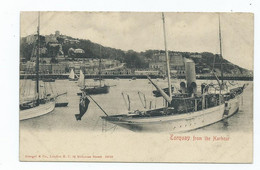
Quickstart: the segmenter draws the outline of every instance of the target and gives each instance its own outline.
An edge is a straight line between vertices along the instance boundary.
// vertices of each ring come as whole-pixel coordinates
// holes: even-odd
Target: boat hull
[[[63,102],[61,103],[57,103],[56,102],[55,107],[64,107],[68,106],[68,102]]]
[[[109,93],[109,86],[100,86],[102,87],[98,87],[88,88],[84,89],[85,92],[90,95],[101,94],[105,94]],[[82,95],[82,92],[78,93],[76,94],[80,96]]]
[[[55,82],[55,79],[44,79],[41,81],[46,82]]]
[[[69,79],[69,81],[78,81],[78,79]]]
[[[105,117],[101,117],[109,122],[128,129],[134,131],[145,131],[160,132],[164,131],[173,132],[180,132],[189,131],[203,127],[215,123],[233,115],[239,110],[240,96],[236,96],[234,99],[230,99],[226,104],[222,104],[218,106],[199,111],[181,114],[168,115],[162,116],[153,117],[135,118],[131,118],[123,117],[119,120],[108,119]]]
[[[49,102],[44,104],[40,104],[40,105],[29,109],[23,110],[20,111],[20,115],[19,120],[24,120],[33,118],[47,114],[53,111],[55,107],[55,101],[51,101]]]

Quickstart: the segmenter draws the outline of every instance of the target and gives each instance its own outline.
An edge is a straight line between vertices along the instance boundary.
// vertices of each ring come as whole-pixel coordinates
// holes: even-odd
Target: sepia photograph
[[[87,11],[83,12],[39,11],[20,11],[19,72],[19,161],[49,161],[112,162],[161,162],[184,163],[253,163],[253,111],[254,67],[254,14],[244,12],[93,12]]]

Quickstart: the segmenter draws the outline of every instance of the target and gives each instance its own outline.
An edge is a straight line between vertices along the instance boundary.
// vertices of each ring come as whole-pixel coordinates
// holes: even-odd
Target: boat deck
[[[239,87],[239,88],[234,89],[228,93],[222,95],[218,94],[209,94],[192,97],[187,97],[187,95],[186,94],[182,95],[175,95],[172,100],[172,102],[169,106],[161,108],[151,110],[147,110],[141,111],[137,110],[132,112],[129,112],[129,114],[125,114],[108,116],[103,116],[102,118],[106,120],[117,121],[126,118],[137,118],[156,117],[186,114],[188,113],[200,111],[205,109],[209,109],[214,107],[219,106],[241,94],[243,91],[243,87]]]

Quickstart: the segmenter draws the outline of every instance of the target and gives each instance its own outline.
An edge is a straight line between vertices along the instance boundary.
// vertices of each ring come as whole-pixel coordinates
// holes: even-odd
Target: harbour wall
[[[137,79],[147,79],[147,76],[145,75],[139,75],[129,74],[127,75],[101,75],[103,79],[117,79],[115,78],[124,79],[131,79],[134,77]],[[46,74],[44,75],[40,75],[40,79],[68,79],[70,75],[66,74]],[[238,80],[249,81],[253,81],[253,77],[252,76],[248,76],[239,75],[235,76],[224,76],[223,79],[226,80]],[[205,75],[198,75],[197,74],[196,79],[209,80],[214,80],[216,79],[215,76]],[[29,74],[21,74],[20,77],[20,79],[35,79],[36,77],[35,75]],[[99,75],[85,75],[86,80],[87,79],[90,79],[99,78]],[[164,78],[164,76],[160,75],[148,75],[153,79],[160,78]],[[180,79],[185,79],[185,76],[177,76],[179,77],[174,77]]]

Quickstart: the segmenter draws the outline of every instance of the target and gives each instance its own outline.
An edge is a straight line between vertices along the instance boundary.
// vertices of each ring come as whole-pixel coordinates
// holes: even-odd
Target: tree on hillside
[[[142,57],[140,57],[140,55],[136,52],[132,50],[128,50],[125,56],[126,67],[127,66],[129,68],[143,68],[147,67],[147,65]]]
[[[48,45],[47,48],[48,49],[47,52],[47,56],[53,58],[54,58],[58,55],[60,47],[58,46],[60,45]]]
[[[20,48],[20,56],[23,58],[25,58],[25,61],[29,61],[32,55],[33,48],[33,44],[28,44],[25,42],[21,41]]]
[[[55,38],[57,39],[58,43],[63,45],[65,40],[64,39],[64,38],[59,37]]]

